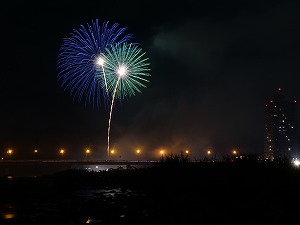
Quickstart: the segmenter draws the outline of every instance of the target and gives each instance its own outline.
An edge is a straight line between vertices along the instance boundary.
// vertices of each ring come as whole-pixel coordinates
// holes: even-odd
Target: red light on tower
[[[278,88],[278,91],[282,91],[282,88]]]

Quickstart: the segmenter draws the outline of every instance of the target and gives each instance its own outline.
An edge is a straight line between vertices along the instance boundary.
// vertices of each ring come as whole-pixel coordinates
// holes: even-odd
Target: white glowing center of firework
[[[104,59],[102,57],[98,57],[96,64],[100,66],[103,66],[104,62]]]
[[[124,65],[122,65],[118,68],[117,73],[120,77],[126,76],[125,75],[127,74],[127,70],[128,71],[126,66]]]

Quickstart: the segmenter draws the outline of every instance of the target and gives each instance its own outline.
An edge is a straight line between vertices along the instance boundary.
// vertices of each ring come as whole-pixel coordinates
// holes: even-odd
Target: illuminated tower
[[[282,90],[283,89],[279,88],[276,95],[265,103],[265,110],[264,143],[264,158],[271,160],[281,157],[286,158],[297,157],[297,105],[295,101],[286,100],[285,96],[282,94]]]

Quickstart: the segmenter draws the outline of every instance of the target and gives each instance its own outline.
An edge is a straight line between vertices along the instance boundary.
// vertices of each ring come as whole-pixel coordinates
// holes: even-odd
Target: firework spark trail
[[[101,66],[102,68],[103,74],[105,83],[106,93],[108,97],[109,95],[108,88],[106,78],[105,71],[103,65]]]
[[[110,145],[109,147],[110,139],[110,134],[111,124],[112,112],[115,98],[118,86],[121,76],[120,75],[117,81],[116,86],[117,87],[115,87],[113,95],[110,109],[109,120],[108,125],[108,129],[107,134],[108,132],[107,141],[108,145],[107,147],[108,159],[110,155]]]
[[[142,77],[151,75],[146,71],[150,71],[147,67],[150,64],[147,62],[148,58],[144,58],[145,53],[142,52],[142,49],[137,46],[130,44],[123,43],[123,44],[113,46],[112,45],[110,49],[106,49],[106,53],[101,56],[105,59],[105,64],[108,75],[108,89],[113,92],[109,118],[108,125],[107,142],[108,140],[107,146],[108,158],[110,155],[110,135],[112,115],[114,104],[116,98],[124,98],[131,95],[135,95],[135,92],[141,92],[139,87],[146,87],[142,82],[150,82],[146,79]]]
[[[100,56],[97,60],[96,64],[100,66],[101,66],[103,74],[105,86],[107,96],[108,98],[109,94],[108,89],[106,76],[104,68],[104,64],[105,62],[103,58],[101,57]]]

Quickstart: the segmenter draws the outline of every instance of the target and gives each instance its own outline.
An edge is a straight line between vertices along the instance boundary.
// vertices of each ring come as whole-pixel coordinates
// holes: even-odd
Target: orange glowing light
[[[7,213],[3,215],[4,219],[11,219],[15,217],[15,214],[11,213]]]

